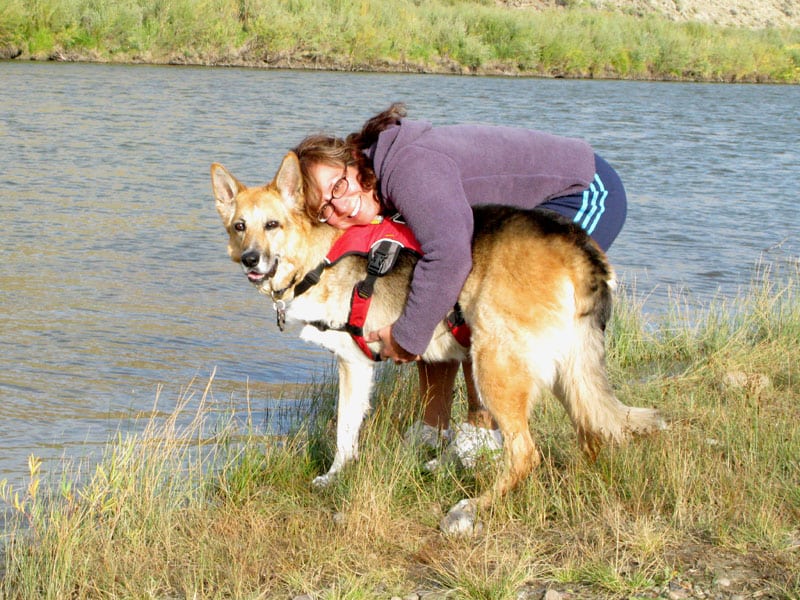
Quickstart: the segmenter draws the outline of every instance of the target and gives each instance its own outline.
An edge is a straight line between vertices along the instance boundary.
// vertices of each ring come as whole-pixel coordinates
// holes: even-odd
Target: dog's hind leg
[[[504,460],[503,469],[490,491],[485,492],[479,499],[479,508],[484,508],[491,504],[493,498],[502,496],[515,487],[537,467],[541,460],[536,446],[531,435],[528,418],[531,404],[540,395],[541,387],[537,377],[532,377],[529,366],[525,364],[522,355],[500,352],[493,349],[489,351],[479,351],[476,357],[476,382],[483,402],[498,423],[504,440]]]
[[[370,397],[373,385],[374,364],[364,361],[349,361],[339,357],[338,363],[339,385],[336,443],[336,450],[333,462],[328,472],[315,478],[312,483],[320,488],[329,484],[337,473],[349,462],[358,458],[358,446],[359,434],[362,423],[370,408]]]
[[[531,376],[530,371],[519,356],[498,351],[494,348],[483,350],[473,347],[473,368],[477,386],[483,403],[498,423],[504,440],[503,468],[491,489],[484,492],[480,497],[462,500],[452,508],[440,523],[442,531],[449,534],[460,534],[471,533],[475,530],[477,510],[487,508],[495,498],[502,496],[515,487],[539,465],[541,458],[531,435],[528,420],[530,402],[539,395],[541,387]]]

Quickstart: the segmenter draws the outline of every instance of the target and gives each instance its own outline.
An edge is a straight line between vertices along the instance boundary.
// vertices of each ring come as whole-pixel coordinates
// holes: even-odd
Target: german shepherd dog
[[[431,362],[471,359],[479,397],[499,425],[504,441],[503,467],[490,490],[455,505],[441,523],[443,531],[456,534],[473,531],[477,511],[489,507],[493,498],[506,493],[537,467],[541,459],[527,422],[533,405],[546,388],[560,400],[573,423],[581,450],[593,460],[604,442],[621,443],[634,434],[644,434],[665,427],[657,410],[625,406],[616,398],[606,374],[604,329],[611,312],[614,274],[603,252],[580,227],[547,211],[513,209],[495,206],[476,209],[473,243],[473,268],[457,300],[472,334],[470,348],[461,346],[443,321],[421,359]],[[217,210],[229,235],[228,252],[233,261],[241,264],[250,282],[285,310],[286,317],[305,324],[300,337],[327,348],[337,356],[339,385],[336,455],[328,472],[313,481],[325,486],[347,463],[357,457],[359,431],[369,407],[375,365],[346,332],[338,329],[347,323],[353,288],[366,274],[366,258],[350,255],[323,270],[318,283],[296,296],[297,286],[321,261],[342,232],[307,215],[298,158],[291,152],[285,156],[272,183],[248,189],[217,162],[210,167]],[[395,321],[403,311],[416,258],[404,254],[393,271],[377,280],[364,328],[365,334]],[[380,351],[379,343],[370,343],[372,351]]]

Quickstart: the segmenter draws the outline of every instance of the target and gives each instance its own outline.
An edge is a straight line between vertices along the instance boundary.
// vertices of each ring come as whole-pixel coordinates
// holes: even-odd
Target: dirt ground
[[[595,7],[638,15],[659,13],[677,21],[695,21],[734,27],[754,28],[787,27],[800,27],[800,0],[589,0],[588,4]],[[581,4],[580,0],[498,0],[498,4],[537,9],[560,6],[569,7]]]

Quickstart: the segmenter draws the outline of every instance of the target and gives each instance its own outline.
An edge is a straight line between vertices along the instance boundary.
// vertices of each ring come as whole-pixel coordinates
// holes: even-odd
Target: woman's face
[[[352,226],[370,224],[380,213],[380,203],[374,190],[363,190],[358,180],[356,167],[352,166],[345,167],[320,163],[315,163],[309,169],[309,173],[314,180],[321,193],[320,197],[309,207],[319,220],[339,229],[345,230]]]

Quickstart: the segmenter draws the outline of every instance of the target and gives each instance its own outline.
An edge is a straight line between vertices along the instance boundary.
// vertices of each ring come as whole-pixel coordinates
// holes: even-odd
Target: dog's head
[[[309,230],[315,225],[304,211],[303,186],[299,163],[295,154],[291,152],[285,156],[273,181],[265,186],[249,188],[240,182],[219,163],[211,164],[211,177],[217,210],[229,235],[228,252],[233,261],[241,264],[249,280],[263,292],[278,300],[303,277],[306,272],[317,264],[308,265],[316,259],[309,256],[307,239]]]

